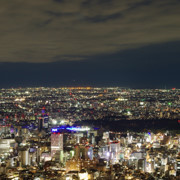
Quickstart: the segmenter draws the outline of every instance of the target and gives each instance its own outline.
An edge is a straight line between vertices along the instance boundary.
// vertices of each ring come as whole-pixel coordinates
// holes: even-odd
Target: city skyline
[[[180,89],[142,89],[106,88],[76,87],[78,88],[49,88],[41,87],[39,88],[22,88],[0,89],[1,98],[0,101],[0,179],[23,180],[27,179],[66,180],[125,180],[129,179],[144,180],[168,179],[175,180],[180,179]]]

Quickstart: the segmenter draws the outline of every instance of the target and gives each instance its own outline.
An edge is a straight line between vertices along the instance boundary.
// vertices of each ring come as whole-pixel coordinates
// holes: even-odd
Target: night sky
[[[180,0],[31,0],[27,1],[23,0],[0,0],[0,88],[15,87],[40,86],[51,86],[55,87],[66,86],[115,86],[135,88],[180,88]]]

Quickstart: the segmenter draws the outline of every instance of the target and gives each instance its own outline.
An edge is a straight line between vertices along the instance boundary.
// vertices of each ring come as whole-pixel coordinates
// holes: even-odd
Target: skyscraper
[[[52,160],[54,157],[56,161],[57,160],[62,162],[63,158],[63,134],[57,133],[56,134],[55,132],[51,134],[51,154]]]

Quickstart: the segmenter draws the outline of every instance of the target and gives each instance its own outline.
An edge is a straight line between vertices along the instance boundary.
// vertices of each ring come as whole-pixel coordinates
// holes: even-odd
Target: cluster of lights
[[[65,129],[72,131],[89,131],[91,129],[88,127],[81,127],[83,128],[79,127],[68,127]]]
[[[88,127],[75,127],[71,126],[73,127],[64,127],[52,128],[51,131],[54,132],[59,132],[59,130],[63,130],[76,131],[88,131],[91,129]]]

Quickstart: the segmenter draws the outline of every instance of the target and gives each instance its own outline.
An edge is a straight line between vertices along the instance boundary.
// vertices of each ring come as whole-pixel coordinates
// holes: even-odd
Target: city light
[[[156,176],[160,179],[171,179],[180,176],[180,115],[179,104],[180,90],[149,90],[110,88],[42,88],[7,89],[1,90],[0,117],[0,162],[1,166],[0,171],[0,178],[13,179],[58,179],[60,178],[70,180],[78,179],[82,180],[105,179],[151,179]]]

